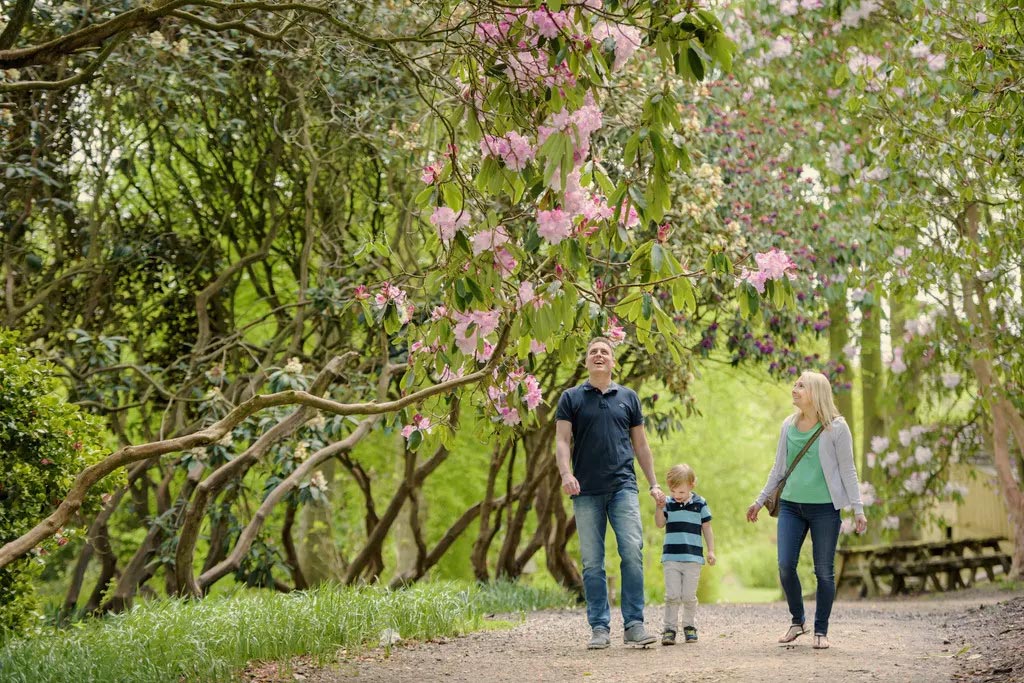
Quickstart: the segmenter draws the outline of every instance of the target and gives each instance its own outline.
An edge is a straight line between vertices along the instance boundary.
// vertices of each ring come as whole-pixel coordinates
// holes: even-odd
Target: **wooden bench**
[[[994,581],[996,567],[1007,575],[1012,559],[1000,548],[1001,537],[983,538],[928,542],[904,542],[878,546],[864,546],[840,549],[840,566],[837,575],[837,586],[839,590],[855,588],[860,596],[872,596],[887,592],[892,595],[908,592],[912,589],[946,591],[969,587],[975,583],[978,570],[983,570],[990,581]]]

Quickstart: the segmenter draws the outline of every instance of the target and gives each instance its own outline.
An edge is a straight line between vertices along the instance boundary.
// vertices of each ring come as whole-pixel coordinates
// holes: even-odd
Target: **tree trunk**
[[[830,359],[838,365],[842,365],[845,371],[837,378],[845,384],[851,384],[850,389],[836,389],[836,403],[840,413],[844,416],[853,434],[856,427],[853,413],[852,390],[852,359],[847,357],[845,349],[849,342],[849,319],[846,302],[846,286],[842,285],[842,294],[837,296],[834,300],[829,299],[829,337]]]
[[[336,469],[335,460],[323,464],[320,469],[328,483],[325,504],[307,504],[301,507],[299,517],[297,556],[301,572],[310,586],[315,586],[324,582],[340,580],[344,573],[345,562],[340,553],[336,543],[333,519],[334,515],[335,477]]]
[[[509,452],[515,448],[515,441],[507,441],[504,443],[495,445],[489,465],[488,476],[484,496],[481,502],[479,530],[471,556],[471,561],[476,579],[482,582],[490,581],[490,571],[488,565],[488,552],[493,538],[491,522],[491,515],[497,477]]]
[[[863,427],[861,435],[861,453],[858,470],[864,474],[863,479],[871,482],[876,474],[867,467],[865,456],[871,449],[870,443],[873,437],[884,435],[886,431],[881,402],[884,395],[884,370],[881,353],[881,322],[882,310],[878,286],[868,289],[874,297],[872,305],[863,307],[861,350],[861,368],[863,419]]]

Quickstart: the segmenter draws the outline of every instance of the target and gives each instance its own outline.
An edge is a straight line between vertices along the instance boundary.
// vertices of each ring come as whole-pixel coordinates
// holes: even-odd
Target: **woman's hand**
[[[867,520],[866,516],[862,513],[855,515],[855,530],[857,534],[862,534],[866,531],[867,527]]]
[[[756,503],[747,508],[746,517],[747,521],[752,522],[757,522],[758,518],[758,513],[761,507],[761,506]]]

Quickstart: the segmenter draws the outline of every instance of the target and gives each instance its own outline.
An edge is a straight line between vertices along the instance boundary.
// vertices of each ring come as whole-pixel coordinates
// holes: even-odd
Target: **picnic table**
[[[887,594],[896,595],[914,590],[928,590],[929,586],[937,591],[949,591],[972,586],[981,569],[990,581],[995,580],[995,569],[999,567],[1004,575],[1010,571],[1011,557],[1002,550],[1000,544],[1006,538],[998,536],[954,540],[897,542],[892,544],[859,546],[839,549],[839,566],[836,575],[837,589],[855,588],[861,597]]]

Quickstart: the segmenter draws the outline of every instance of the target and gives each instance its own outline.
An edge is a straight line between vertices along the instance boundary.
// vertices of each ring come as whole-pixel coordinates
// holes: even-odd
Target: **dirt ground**
[[[483,631],[456,638],[427,642],[403,642],[387,651],[382,647],[322,668],[298,661],[282,679],[312,683],[434,681],[459,683],[541,681],[603,681],[711,683],[797,681],[904,683],[954,682],[959,683],[1024,682],[1024,591],[972,590],[895,599],[836,601],[831,619],[829,650],[813,650],[810,635],[802,636],[794,644],[780,645],[776,642],[790,620],[784,603],[701,605],[698,611],[700,642],[636,649],[623,646],[621,616],[613,614],[611,648],[597,651],[585,650],[589,631],[583,609],[531,613],[516,628]],[[645,614],[649,630],[660,631],[661,607],[650,605]],[[250,669],[254,681],[271,680]],[[807,615],[813,615],[813,602],[807,602]]]

